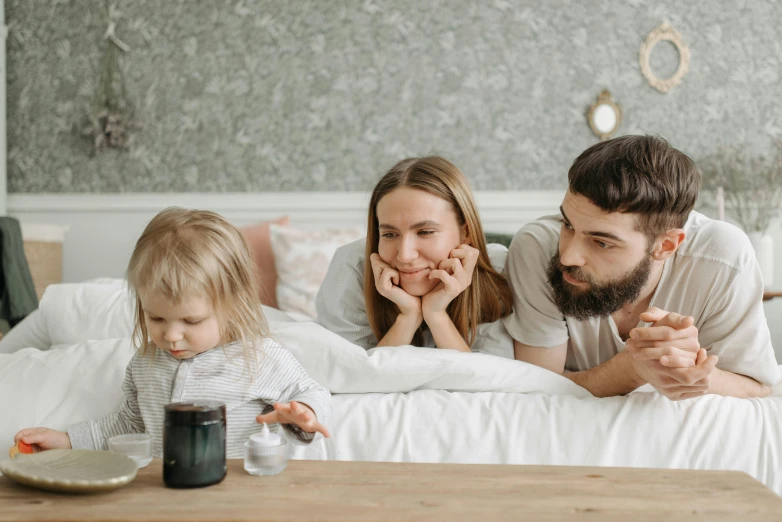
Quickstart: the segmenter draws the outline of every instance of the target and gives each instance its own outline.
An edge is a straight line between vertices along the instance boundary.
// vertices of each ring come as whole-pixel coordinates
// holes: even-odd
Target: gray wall
[[[711,153],[719,143],[745,144],[760,151],[768,148],[772,136],[782,136],[782,106],[779,102],[782,4],[773,0],[688,2],[678,0],[514,1],[475,2],[471,0],[224,1],[136,0],[119,2],[118,36],[133,48],[123,61],[130,91],[143,123],[132,152],[109,151],[90,158],[88,139],[79,136],[91,98],[106,24],[100,0],[5,0],[8,25],[8,90],[9,192],[73,192],[369,190],[381,173],[401,157],[436,152],[449,156],[468,173],[476,189],[548,189],[564,187],[567,168],[578,153],[596,140],[585,123],[584,111],[601,90],[608,87],[626,111],[621,133],[659,133],[696,158]],[[665,18],[681,33],[692,54],[691,69],[681,85],[665,95],[651,88],[639,72],[638,49],[647,34]],[[654,50],[651,66],[663,77],[675,70],[675,49],[667,43]]]

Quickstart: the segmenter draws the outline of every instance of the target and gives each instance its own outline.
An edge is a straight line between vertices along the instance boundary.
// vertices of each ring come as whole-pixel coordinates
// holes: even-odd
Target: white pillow
[[[23,348],[36,348],[47,351],[52,345],[77,343],[88,340],[130,337],[133,327],[133,301],[124,279],[101,279],[84,283],[62,284],[52,284],[47,287],[37,309],[30,314],[3,337],[0,343],[0,353],[12,353]]]
[[[51,350],[42,351],[31,348],[24,348],[12,354],[0,354],[0,438],[2,451],[12,444],[14,434],[20,429],[37,426],[44,426],[60,430],[69,425],[91,418],[96,419],[117,410],[123,399],[122,385],[127,364],[134,353],[129,339],[107,339],[86,341],[70,345],[53,346]]]
[[[272,224],[270,228],[271,243],[278,277],[276,289],[278,308],[284,312],[294,315],[298,318],[302,314],[310,318],[316,318],[315,299],[317,292],[325,277],[330,263],[337,249],[341,246],[366,236],[365,229],[359,227],[339,229],[305,230],[289,227],[282,227]]]
[[[281,322],[296,322],[296,319],[276,308],[264,305],[262,305],[262,310],[265,317],[268,323]]]
[[[133,330],[133,308],[135,302],[124,279],[114,279],[99,283],[79,283],[50,285],[41,299],[40,306],[44,318],[44,322],[51,344],[72,344],[89,340],[123,338],[130,338]]]
[[[278,322],[271,325],[271,336],[285,347],[301,364],[309,376],[334,393],[387,393],[431,389],[469,392],[494,391],[517,393],[536,393],[576,395],[583,398],[592,396],[589,392],[566,377],[531,364],[480,353],[466,353],[453,350],[407,346],[379,347],[366,350],[313,322],[287,323]]]
[[[50,348],[51,344],[45,322],[43,313],[39,308],[32,312],[0,339],[0,354],[9,354],[28,347],[46,350]]]

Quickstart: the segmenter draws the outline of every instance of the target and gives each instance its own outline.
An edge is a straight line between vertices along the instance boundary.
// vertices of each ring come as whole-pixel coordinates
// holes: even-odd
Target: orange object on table
[[[15,457],[19,453],[31,454],[37,451],[35,447],[27,444],[22,441],[20,441],[9,449],[9,454],[11,458]]]

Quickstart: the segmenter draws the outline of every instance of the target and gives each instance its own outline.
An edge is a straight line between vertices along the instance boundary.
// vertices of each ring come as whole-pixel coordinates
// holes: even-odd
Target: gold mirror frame
[[[689,69],[690,53],[688,48],[683,42],[679,33],[672,28],[667,22],[664,22],[651,32],[641,46],[639,54],[640,67],[643,75],[648,81],[650,85],[662,93],[666,93],[679,84]],[[662,41],[669,41],[676,47],[679,54],[679,64],[677,69],[671,77],[664,79],[658,78],[651,70],[649,62],[652,50],[656,44]]]
[[[617,131],[622,122],[622,111],[619,105],[614,102],[610,93],[608,90],[603,90],[591,105],[587,113],[587,121],[593,133],[599,136],[600,140],[602,141],[607,139]],[[612,129],[605,131],[599,129],[595,122],[595,112],[600,105],[606,105],[612,108],[616,117],[616,121]]]

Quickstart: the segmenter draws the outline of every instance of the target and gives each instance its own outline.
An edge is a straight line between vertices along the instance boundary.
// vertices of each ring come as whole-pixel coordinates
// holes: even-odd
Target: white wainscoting
[[[238,226],[270,220],[285,215],[290,216],[292,226],[303,228],[327,228],[364,225],[370,193],[358,192],[287,192],[283,193],[208,193],[115,194],[9,195],[7,212],[25,224],[54,224],[68,226],[63,255],[63,278],[65,282],[75,282],[97,277],[122,277],[136,240],[149,220],[159,211],[169,206],[205,209],[220,213]],[[565,191],[544,191],[512,192],[484,191],[475,194],[485,231],[513,233],[525,223],[545,214],[557,212]]]

